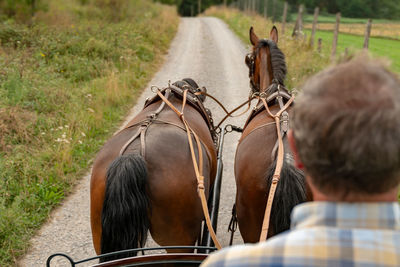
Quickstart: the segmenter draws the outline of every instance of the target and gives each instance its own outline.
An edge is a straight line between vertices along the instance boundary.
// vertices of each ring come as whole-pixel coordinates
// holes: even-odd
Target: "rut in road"
[[[149,88],[153,85],[163,87],[167,85],[169,80],[174,81],[187,77],[191,77],[201,86],[205,86],[210,94],[216,97],[230,110],[247,99],[249,89],[248,70],[244,63],[244,57],[247,50],[241,41],[230,31],[225,23],[215,18],[204,17],[200,18],[182,18],[177,35],[172,43],[164,65],[147,86],[130,113],[124,124],[142,109],[145,99],[154,95]],[[81,180],[74,193],[68,197],[64,203],[52,213],[48,223],[44,225],[37,235],[31,241],[31,251],[19,261],[19,266],[45,266],[46,258],[54,253],[60,252],[68,254],[75,260],[83,259],[95,255],[92,243],[91,236],[89,213],[89,191],[90,173]],[[227,230],[231,216],[231,210],[234,202],[236,190],[233,168],[234,157],[238,140],[240,136],[236,133],[226,134],[223,155],[223,161],[224,165],[217,234],[222,246],[228,246],[230,237]],[[212,110],[214,121],[218,122],[224,115],[223,111],[210,99],[206,99],[205,106]],[[228,122],[239,126],[244,126],[246,115],[238,118],[229,119]],[[51,266],[70,266],[65,260],[54,259]],[[234,243],[243,243],[238,231],[234,239]],[[157,246],[152,240],[148,240],[147,246]]]

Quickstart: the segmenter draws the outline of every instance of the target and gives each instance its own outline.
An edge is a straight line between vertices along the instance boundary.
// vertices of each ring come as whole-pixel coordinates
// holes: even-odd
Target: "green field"
[[[392,69],[395,71],[400,73],[400,41],[381,38],[377,38],[371,37],[369,44],[369,50],[374,56],[388,58],[392,63]],[[359,50],[363,47],[364,37],[355,35],[340,33],[338,37],[337,53],[343,53],[347,47],[351,53],[352,52]],[[318,38],[322,38],[323,47],[324,46],[332,47],[333,36],[333,32],[325,31],[317,31],[316,34],[315,40],[318,40]],[[310,30],[305,30],[306,35],[310,37],[311,31]]]
[[[48,7],[36,13],[30,26],[9,18],[0,21],[0,266],[12,266],[27,249],[32,236],[49,216],[49,212],[70,193],[74,185],[88,170],[97,151],[118,127],[136,99],[160,65],[179,24],[179,19],[174,8],[160,5],[147,0],[122,0],[118,1],[98,0],[41,0]]]
[[[364,24],[366,23],[368,19],[364,18],[351,18],[341,17],[340,22],[340,23],[347,24]],[[330,14],[320,14],[318,17],[318,23],[336,23],[336,15]],[[303,22],[306,23],[313,23],[314,18],[313,14],[305,14],[303,17]],[[379,19],[373,19],[373,22],[379,24],[393,23],[394,21],[393,20]],[[296,19],[297,15],[298,14],[293,14],[291,16]],[[399,21],[396,22],[400,22],[400,19]]]

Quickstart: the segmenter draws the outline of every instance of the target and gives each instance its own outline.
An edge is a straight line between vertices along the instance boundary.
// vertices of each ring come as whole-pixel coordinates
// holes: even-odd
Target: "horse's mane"
[[[268,46],[270,50],[271,60],[272,69],[273,77],[277,80],[279,84],[284,85],[284,81],[286,76],[287,70],[285,59],[285,57],[282,51],[278,48],[277,44],[273,41],[271,40],[263,39],[258,42],[257,49]],[[270,92],[268,93],[272,93],[274,92]]]

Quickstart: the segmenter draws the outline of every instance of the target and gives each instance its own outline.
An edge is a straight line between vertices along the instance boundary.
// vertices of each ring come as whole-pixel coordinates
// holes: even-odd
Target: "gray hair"
[[[293,112],[292,128],[299,156],[315,186],[324,193],[346,193],[376,194],[386,192],[400,183],[400,82],[397,76],[385,69],[382,65],[368,59],[359,57],[351,61],[330,68],[316,75],[307,81],[303,87],[302,93],[297,97]]]

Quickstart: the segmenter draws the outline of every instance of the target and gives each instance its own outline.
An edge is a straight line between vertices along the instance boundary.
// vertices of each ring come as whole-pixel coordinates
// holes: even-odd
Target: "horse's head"
[[[283,85],[287,70],[284,55],[281,50],[277,47],[278,39],[278,33],[277,29],[274,25],[270,32],[270,39],[259,39],[257,35],[254,32],[253,27],[250,28],[250,40],[253,46],[253,52],[246,55],[245,62],[249,68],[249,75],[252,91],[261,93],[262,92],[269,94],[274,93],[278,84]]]
[[[189,78],[185,78],[180,81],[175,82],[174,85],[182,89],[187,89],[191,92],[194,93],[198,92],[202,92],[206,93],[207,91],[208,90],[204,87],[202,87],[200,88],[196,82],[193,79]],[[206,97],[205,95],[200,95],[198,96],[201,101],[204,102]]]

